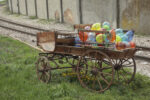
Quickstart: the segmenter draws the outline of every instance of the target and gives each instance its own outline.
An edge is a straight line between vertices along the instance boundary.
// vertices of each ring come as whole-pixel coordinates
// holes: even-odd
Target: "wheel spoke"
[[[128,74],[132,75],[132,73],[130,72],[125,71],[122,67],[123,72],[127,73]]]
[[[111,62],[106,60],[102,60],[104,64],[105,62],[106,65],[110,65],[111,63]]]
[[[109,85],[109,83],[104,77],[100,75],[100,72],[99,74],[103,80],[104,80],[107,85]]]
[[[103,88],[101,83],[97,77],[97,81],[101,90],[103,90]]]
[[[113,75],[109,73],[100,72],[100,74],[111,76]]]
[[[122,59],[125,60],[121,63],[123,64],[131,58],[126,58],[128,59]]]
[[[60,68],[60,66],[55,62],[57,61],[53,61],[56,66],[56,68]]]
[[[113,58],[112,60],[113,64],[115,65],[116,64]]]
[[[122,63],[122,60],[120,58],[119,60],[119,65],[123,64]]]
[[[94,79],[97,77],[94,77],[93,83],[92,86],[93,90],[95,85],[96,80]]]
[[[103,76],[102,78],[105,82],[108,86],[109,84],[109,83]]]
[[[89,66],[93,67],[94,66],[93,61],[92,57],[91,59],[90,57],[91,65]]]
[[[112,67],[106,66],[105,67],[100,69],[100,70],[111,69],[112,69]]]
[[[94,60],[95,63],[94,67],[96,67],[97,60]]]
[[[118,62],[118,59],[116,59],[116,63],[115,64],[119,63]]]
[[[40,78],[41,80],[44,75],[44,73],[42,73],[42,76],[41,74]]]
[[[99,68],[102,68],[102,61],[100,59],[98,62]]]
[[[116,71],[117,73],[117,79],[120,80],[118,70]]]
[[[46,81],[46,77],[45,79],[46,76],[45,73],[42,73],[41,77],[39,78],[44,82]]]
[[[97,65],[97,61],[99,60],[95,59],[95,68]],[[97,51],[95,54],[95,58],[99,58],[96,56],[98,56]]]
[[[120,73],[123,77],[125,81],[128,81],[124,74],[122,73]]]

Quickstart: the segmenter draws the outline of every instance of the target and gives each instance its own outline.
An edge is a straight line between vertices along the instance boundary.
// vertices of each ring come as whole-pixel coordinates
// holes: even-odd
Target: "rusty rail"
[[[137,47],[142,49],[144,51],[150,51],[150,47],[138,46]]]
[[[28,24],[23,24],[12,21],[11,20],[0,17],[0,21],[6,22],[12,24],[19,26],[20,26],[33,29],[41,31],[50,31],[39,27],[27,25]]]
[[[22,27],[27,28],[34,30],[42,31],[45,32],[50,31],[50,30],[38,27],[29,25],[16,22],[5,18],[0,17],[0,21],[14,25]],[[20,33],[25,34],[32,36],[36,36],[36,33],[33,33],[25,31],[15,28],[13,28],[3,25],[0,24],[0,27],[11,30],[18,32],[22,32]],[[51,31],[55,31],[60,34],[62,33],[63,34],[67,33],[68,34],[74,33],[72,32],[71,32],[63,30],[59,30],[51,29]]]
[[[18,29],[12,28],[2,25],[0,25],[0,27],[7,29],[13,30],[14,31],[21,32],[23,34],[32,35],[30,36],[35,36],[37,35],[29,32],[26,32]]]
[[[150,57],[143,56],[137,55],[133,56],[136,58],[134,59],[144,60],[150,62]],[[138,46],[135,47],[140,48],[141,51],[146,51],[150,52],[150,47]]]
[[[136,54],[135,59],[144,60],[150,62],[150,57],[139,56],[137,55]]]

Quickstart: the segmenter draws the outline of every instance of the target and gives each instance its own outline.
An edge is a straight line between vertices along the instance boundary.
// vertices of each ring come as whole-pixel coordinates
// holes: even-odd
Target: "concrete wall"
[[[60,1],[61,0],[48,0],[49,10],[49,19],[54,19],[60,22],[61,22],[61,16],[62,18],[61,13],[61,9],[60,4],[61,6]]]
[[[43,19],[47,19],[47,13],[46,4],[46,0],[37,0],[37,17]]]
[[[150,0],[120,0],[120,18],[121,16],[120,23],[122,28],[131,29],[131,28],[135,30],[137,32],[141,33],[150,34],[149,31],[150,33],[150,27],[149,29],[150,23],[149,24],[150,18]]]
[[[8,0],[8,5],[10,13],[12,11],[11,6],[11,0]]]
[[[28,12],[28,16],[36,16],[35,9],[35,1],[33,0],[27,0],[27,4]]]
[[[63,10],[64,22],[72,24],[79,24],[80,23],[79,14],[79,0],[63,0]]]
[[[20,14],[26,15],[26,9],[25,0],[20,0],[19,2],[20,10]]]
[[[117,6],[117,2],[118,0],[81,0],[81,14],[80,11],[80,0],[62,0],[62,3],[60,2],[61,0],[48,0],[48,11],[49,19],[54,19],[60,21],[62,20],[63,18],[65,23],[74,24],[78,24],[82,21],[85,24],[89,24],[97,22],[109,21],[112,24],[113,28],[116,28],[117,24],[120,24],[120,28],[121,27],[124,29],[133,29],[137,32],[150,34],[150,27],[149,29],[150,23],[149,24],[150,18],[150,0],[119,0],[121,2],[118,2],[120,6]],[[38,18],[47,19],[47,9],[46,0],[36,0],[37,2],[37,16]],[[27,0],[28,8],[28,15],[31,16],[36,16],[35,9],[35,0]],[[20,10],[21,14],[25,14],[25,8],[24,1],[26,0],[19,0],[20,2]],[[12,0],[13,6],[13,12],[18,13],[18,11],[17,0]],[[118,8],[121,7],[118,10],[120,13],[119,18],[120,16],[120,19],[116,19],[118,18],[117,13],[117,8]],[[11,7],[10,5],[9,3],[9,7]],[[61,5],[62,7],[63,9],[61,9]]]
[[[116,25],[116,0],[82,0],[82,9],[83,23],[86,24],[90,24],[98,22],[109,21],[115,29]]]
[[[13,13],[18,13],[18,7],[17,2],[18,4],[17,0],[12,0]]]

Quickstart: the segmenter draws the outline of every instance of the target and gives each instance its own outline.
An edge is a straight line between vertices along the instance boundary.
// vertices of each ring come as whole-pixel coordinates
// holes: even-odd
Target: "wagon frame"
[[[112,84],[115,76],[116,77],[117,77],[118,82],[120,82],[120,79],[129,84],[134,78],[136,71],[136,64],[134,59],[134,55],[138,49],[139,48],[133,48],[122,50],[121,51],[109,49],[104,47],[98,48],[94,48],[83,44],[83,45],[79,47],[75,47],[74,44],[74,38],[77,34],[79,32],[62,32],[54,31],[52,32],[47,32],[37,33],[37,44],[40,48],[44,50],[44,53],[39,53],[39,58],[36,64],[37,75],[39,79],[43,82],[48,83],[51,79],[51,75],[53,70],[69,68],[70,68],[74,69],[72,70],[77,73],[78,80],[80,81],[81,85],[89,90],[90,90],[98,92],[102,92],[109,88]],[[63,63],[65,58],[65,62],[66,62],[72,66],[70,67],[62,67],[57,64],[58,63]],[[127,69],[127,70],[122,69],[125,67],[129,67],[129,69],[132,69],[132,72]],[[74,27],[77,28],[82,28],[83,26],[78,25]],[[84,32],[86,31],[90,33],[91,31],[83,30],[79,30]],[[50,65],[51,62],[57,66]],[[124,75],[121,73],[127,74],[129,76]],[[92,31],[93,32],[101,32],[99,31]],[[72,59],[71,62],[68,60]],[[118,72],[122,71],[122,73]],[[56,62],[59,61],[61,62]]]

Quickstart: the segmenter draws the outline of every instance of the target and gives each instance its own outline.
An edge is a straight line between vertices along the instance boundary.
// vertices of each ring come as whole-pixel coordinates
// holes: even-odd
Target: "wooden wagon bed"
[[[58,38],[58,34],[61,35],[73,35],[73,36],[77,34],[78,33],[70,33],[68,34],[56,32],[45,32],[43,33],[38,33],[37,36],[37,45],[41,47],[45,52],[50,53],[55,53],[68,54],[73,55],[80,56],[84,53],[89,50],[96,50],[101,51],[105,53],[112,59],[130,58],[132,58],[137,50],[138,50],[137,48],[133,48],[121,50],[110,50],[107,48],[102,47],[98,48],[93,48],[89,46],[90,47],[86,46],[77,47],[73,46],[75,45],[74,41],[76,40],[72,37],[73,38]]]

